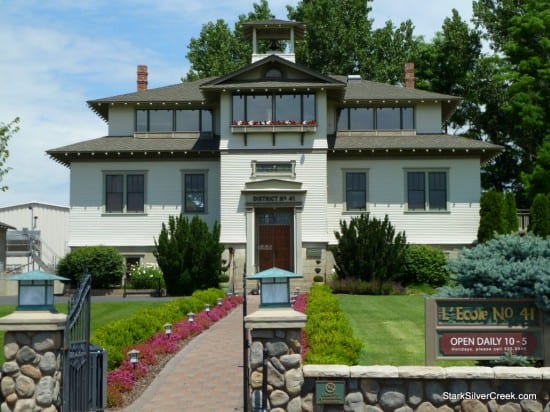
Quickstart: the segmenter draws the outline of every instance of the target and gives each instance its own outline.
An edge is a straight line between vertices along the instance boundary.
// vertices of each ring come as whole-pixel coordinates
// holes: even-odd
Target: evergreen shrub
[[[531,206],[530,211],[529,231],[536,235],[544,237],[550,235],[550,201],[548,196],[539,192],[534,198],[533,202]]]
[[[464,251],[460,257],[449,262],[448,269],[455,275],[458,286],[454,288],[444,288],[440,291],[447,296],[487,298],[534,298],[536,305],[550,315],[550,238],[544,239],[531,234],[523,236],[509,234],[499,236],[485,243]]]
[[[503,194],[494,190],[486,191],[481,195],[480,204],[480,219],[477,236],[478,241],[481,243],[485,242],[493,238],[496,234],[503,233],[504,226],[503,211]]]
[[[396,278],[401,274],[405,258],[406,242],[405,232],[396,233],[395,229],[389,221],[387,214],[382,220],[369,216],[368,212],[350,220],[349,224],[345,221],[340,221],[340,232],[334,232],[339,244],[331,248],[335,263],[335,274],[338,279],[356,278],[367,282],[377,281],[381,288],[383,282]]]
[[[219,243],[220,226],[216,221],[211,232],[205,222],[195,215],[191,220],[185,216],[170,216],[167,225],[163,223],[156,246],[154,254],[163,273],[168,295],[174,296],[189,295],[194,291],[218,286],[218,279],[221,266],[221,255],[224,247]]]
[[[115,248],[106,246],[90,246],[78,248],[72,251],[59,261],[57,268],[57,275],[70,278],[72,284],[77,285],[80,278],[86,270],[90,273],[92,288],[107,288],[120,285],[125,270],[122,256]]]
[[[519,224],[517,208],[516,203],[515,196],[513,192],[506,192],[503,199],[503,209],[502,213],[503,215],[503,229],[502,233],[517,233],[519,228]]]
[[[329,287],[318,283],[312,287],[308,296],[306,309],[307,319],[305,330],[308,350],[304,356],[305,362],[311,364],[339,364],[352,365],[357,364],[362,346],[361,341],[353,337],[353,331],[347,319],[342,311],[338,300],[332,293]]]
[[[404,285],[417,284],[426,284],[433,287],[439,287],[444,285],[450,280],[450,275],[446,268],[447,261],[444,252],[438,248],[426,245],[415,245],[408,245],[405,255],[405,262],[402,275],[399,279]]]

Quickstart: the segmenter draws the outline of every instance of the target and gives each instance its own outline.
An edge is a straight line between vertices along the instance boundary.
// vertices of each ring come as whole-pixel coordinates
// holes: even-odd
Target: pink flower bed
[[[304,313],[306,313],[307,302],[308,294],[299,294],[296,298],[293,306],[295,310]],[[303,360],[306,352],[308,351],[308,347],[307,336],[304,329],[302,329],[301,334],[301,355]]]
[[[108,407],[114,407],[121,406],[123,401],[123,394],[132,390],[136,381],[146,376],[151,366],[157,364],[159,355],[164,355],[177,352],[180,342],[189,339],[207,329],[215,322],[227,315],[233,308],[242,303],[242,296],[234,296],[230,299],[226,297],[221,304],[213,306],[208,313],[204,310],[194,316],[194,322],[189,322],[188,317],[172,326],[172,332],[169,337],[165,332],[159,332],[144,342],[125,349],[125,354],[132,349],[139,350],[139,362],[132,364],[127,357],[118,368],[107,373],[107,399]]]

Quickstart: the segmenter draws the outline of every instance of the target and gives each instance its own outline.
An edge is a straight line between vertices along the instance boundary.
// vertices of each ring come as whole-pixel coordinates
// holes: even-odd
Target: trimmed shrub
[[[307,299],[306,311],[307,317],[305,332],[307,344],[305,345],[308,349],[304,356],[305,363],[313,364],[338,364],[353,365],[357,364],[362,346],[361,341],[353,337],[352,329],[347,319],[341,309],[337,299],[326,285],[314,285],[311,289]]]
[[[539,192],[535,197],[531,206],[530,211],[529,231],[536,235],[544,237],[550,235],[550,202],[547,196]]]
[[[443,251],[434,247],[426,245],[409,245],[405,254],[405,263],[402,276],[399,280],[405,285],[416,284],[426,284],[433,287],[439,287],[444,285],[449,281],[450,275],[446,268],[447,261]]]
[[[503,215],[503,194],[494,190],[486,191],[481,195],[480,204],[480,221],[478,229],[477,239],[481,243],[485,242],[493,238],[496,234],[503,233],[504,222]]]
[[[485,243],[464,251],[460,257],[449,262],[448,269],[455,274],[459,286],[455,288],[445,288],[441,292],[448,296],[462,297],[503,298],[534,298],[537,306],[550,314],[550,238],[544,239],[530,234],[524,236],[514,235],[501,235]]]
[[[503,212],[502,210],[503,218],[503,233],[517,233],[519,228],[518,214],[517,209],[515,197],[514,193],[510,192],[506,192],[504,196],[503,203]]]
[[[93,288],[107,288],[119,285],[124,273],[124,268],[123,257],[115,248],[106,246],[91,246],[75,249],[61,259],[57,267],[57,274],[71,279],[73,285],[76,285],[86,269],[90,274]]]
[[[399,276],[403,268],[406,246],[406,238],[404,232],[396,233],[387,216],[382,220],[370,218],[368,212],[350,220],[349,224],[345,221],[340,221],[340,232],[334,232],[339,244],[331,248],[335,262],[336,276],[341,279],[350,278],[356,278],[366,281],[378,281],[381,288],[384,281],[390,280]]]

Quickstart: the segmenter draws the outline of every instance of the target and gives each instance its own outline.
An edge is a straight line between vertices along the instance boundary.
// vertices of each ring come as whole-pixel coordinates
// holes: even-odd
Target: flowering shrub
[[[252,120],[240,120],[236,121],[233,121],[232,126],[254,126],[287,125],[291,126],[293,125],[297,125],[316,126],[316,120],[306,120],[302,121],[292,120],[266,120],[262,121]]]
[[[143,342],[125,347],[119,357],[123,359],[117,368],[108,372],[107,377],[107,405],[111,408],[120,407],[124,399],[124,394],[132,390],[136,381],[147,375],[150,365],[155,365],[159,360],[159,355],[174,353],[178,350],[179,343],[196,335],[207,329],[215,322],[228,314],[233,308],[242,303],[242,297],[226,297],[222,300],[221,305],[209,303],[211,307],[210,311],[203,310],[194,315],[194,322],[190,322],[187,316],[173,325],[171,335],[167,336],[165,332],[158,332]],[[131,363],[126,355],[132,349],[139,350],[139,362],[135,364]],[[212,291],[197,295],[200,297],[211,295]]]
[[[164,289],[165,285],[162,271],[157,266],[147,265],[136,265],[131,268],[129,280],[128,287],[135,289],[155,289],[159,288]]]

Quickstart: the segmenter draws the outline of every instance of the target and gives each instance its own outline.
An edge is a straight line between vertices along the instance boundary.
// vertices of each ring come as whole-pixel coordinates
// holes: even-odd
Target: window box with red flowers
[[[279,121],[269,120],[265,121],[245,120],[240,121],[233,121],[231,130],[234,133],[288,133],[292,132],[307,133],[316,132],[317,128],[317,124],[315,120],[303,121],[289,120]]]

